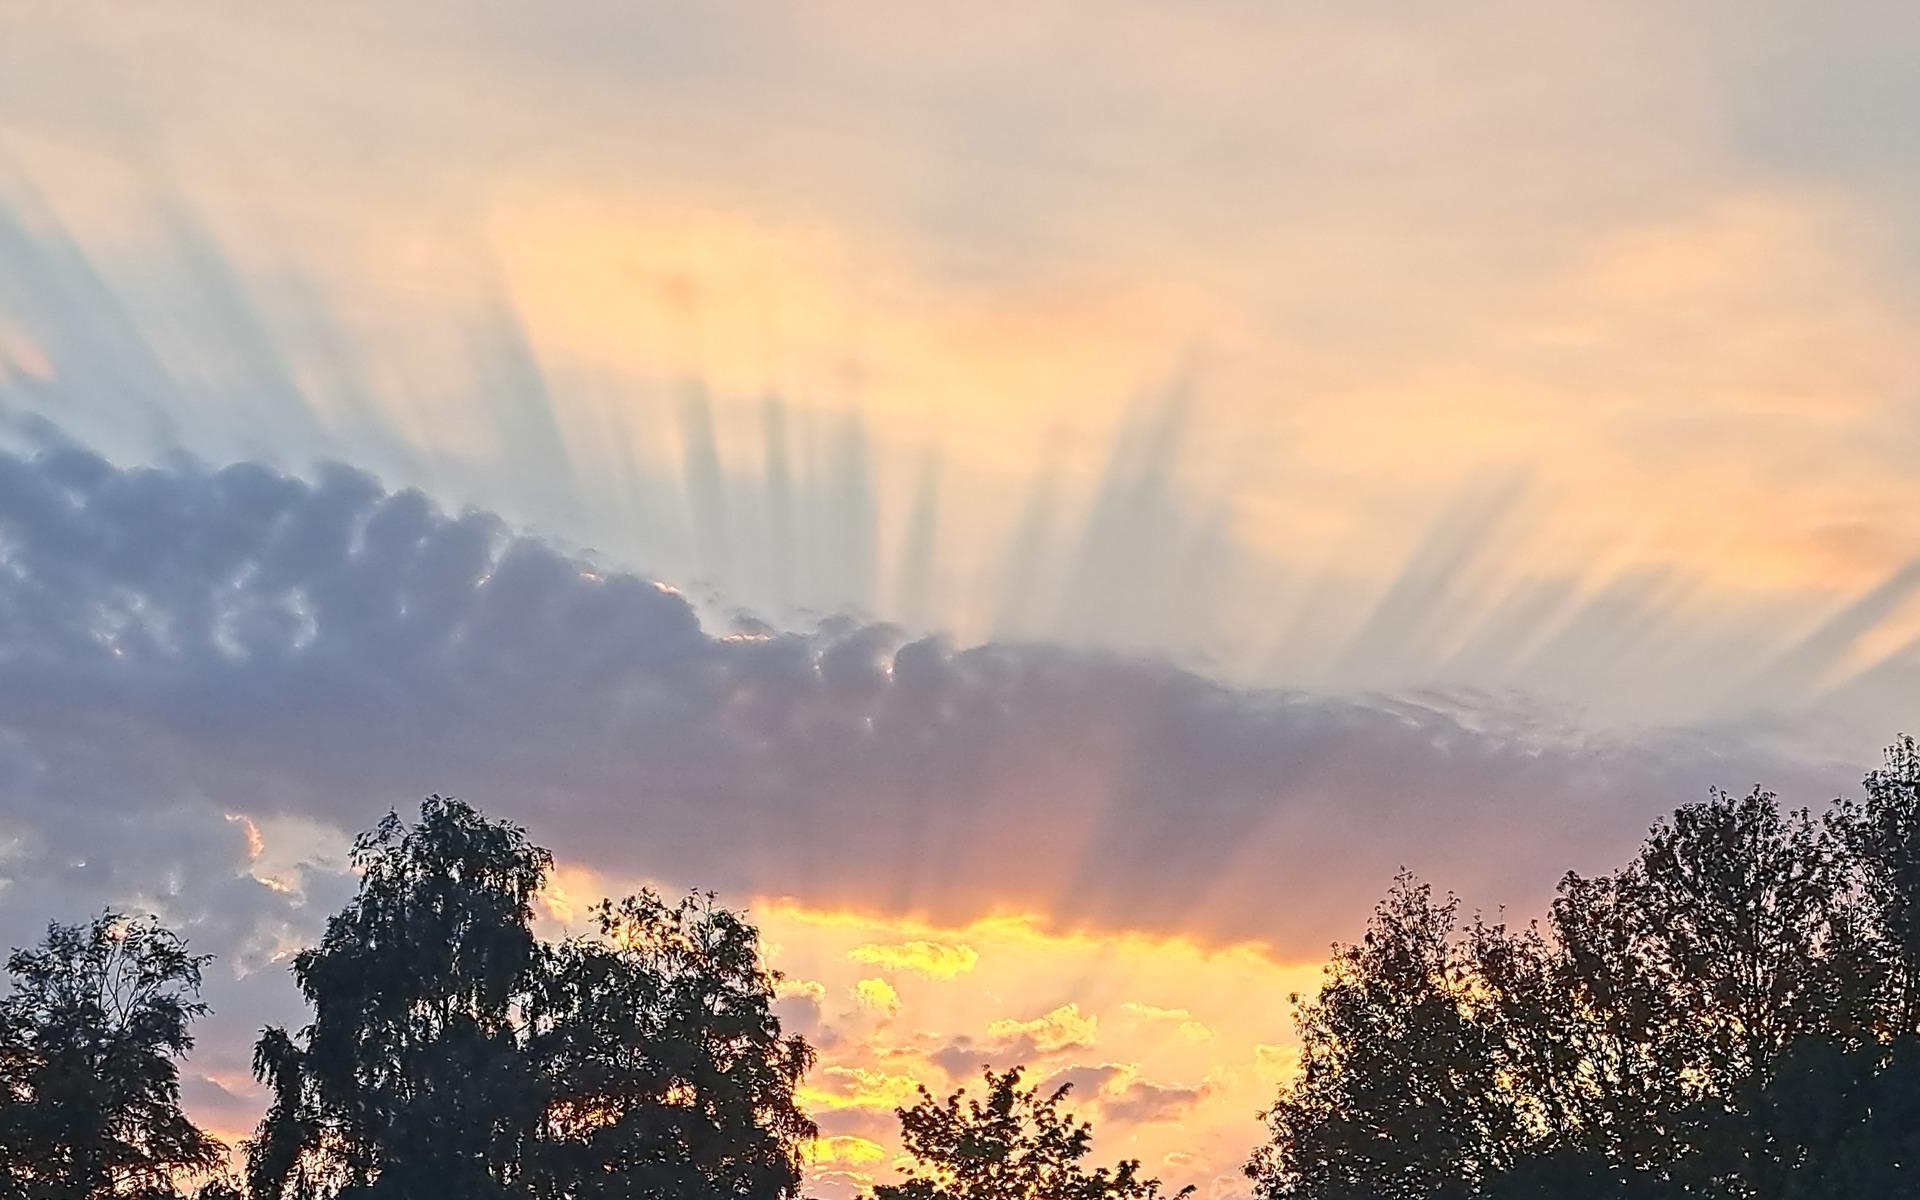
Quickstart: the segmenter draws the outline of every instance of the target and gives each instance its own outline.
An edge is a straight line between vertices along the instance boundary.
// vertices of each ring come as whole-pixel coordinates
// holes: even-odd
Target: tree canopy
[[[1016,1067],[1000,1073],[986,1069],[984,1096],[969,1099],[964,1088],[939,1101],[922,1086],[917,1104],[898,1110],[905,1149],[913,1163],[900,1183],[875,1188],[875,1200],[1163,1200],[1160,1181],[1142,1177],[1138,1160],[1125,1160],[1110,1168],[1088,1168],[1080,1162],[1091,1152],[1092,1126],[1065,1111],[1068,1083],[1044,1094],[1039,1087],[1022,1087],[1022,1070]],[[1173,1195],[1184,1198],[1193,1192],[1191,1186]]]
[[[249,1188],[258,1200],[421,1196],[556,1200],[637,1195],[781,1197],[797,1190],[799,1144],[814,1132],[793,1095],[812,1053],[800,1039],[783,1037],[771,1010],[775,978],[761,966],[754,927],[702,896],[670,904],[649,893],[597,908],[597,936],[549,944],[535,936],[532,903],[552,861],[515,826],[489,820],[462,802],[434,797],[410,826],[391,816],[355,844],[360,892],[329,924],[320,945],[297,956],[293,970],[314,1018],[298,1035],[269,1028],[256,1046],[256,1072],[272,1087],[272,1104],[249,1148]]]
[[[1771,793],[1717,794],[1655,825],[1635,859],[1607,876],[1566,875],[1545,921],[1524,926],[1460,917],[1458,903],[1403,875],[1376,911],[1361,943],[1337,948],[1320,993],[1297,1008],[1302,1068],[1266,1115],[1271,1136],[1247,1167],[1260,1194],[1273,1200],[1401,1200],[1476,1197],[1920,1197],[1920,755],[1910,739],[1896,744],[1859,799],[1838,802],[1824,817],[1782,809]]]
[[[131,919],[109,910],[85,925],[52,924],[39,947],[14,951],[5,964],[12,988],[0,1003],[0,1195],[21,1200],[93,1200],[110,1197],[164,1200],[181,1195],[180,1179],[217,1166],[226,1148],[195,1125],[181,1110],[177,1060],[193,1046],[189,1025],[206,1011],[197,999],[205,957],[189,953],[183,941],[152,918]]]
[[[776,1197],[798,1189],[797,1149],[817,1131],[796,1103],[796,1089],[813,1060],[813,1051],[799,1036],[784,1037],[771,1009],[773,978],[760,967],[757,932],[744,919],[701,894],[671,904],[645,893],[596,908],[597,939],[573,939],[552,950],[528,1015],[528,1053],[544,1084],[547,1111],[533,1145],[531,1194],[543,1198],[606,1198],[646,1195],[691,1197]]]

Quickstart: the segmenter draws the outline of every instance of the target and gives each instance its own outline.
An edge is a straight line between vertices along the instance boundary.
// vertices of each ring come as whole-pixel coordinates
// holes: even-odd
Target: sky
[[[89,6],[0,0],[0,943],[114,903],[157,911],[218,957],[186,1090],[195,1113],[231,1137],[258,1117],[248,1041],[263,1022],[299,1020],[285,960],[351,892],[345,845],[389,808],[450,792],[524,824],[559,857],[541,921],[564,931],[596,897],[645,885],[714,888],[762,925],[788,1023],[816,1042],[814,1190],[833,1200],[892,1170],[894,1104],[1016,1061],[1075,1088],[1097,1149],[1226,1200],[1292,1052],[1290,1004],[1404,865],[1486,912],[1537,913],[1561,872],[1619,862],[1655,816],[1721,785],[1816,804],[1850,788],[1920,708],[1920,126],[1920,13],[1907,4],[1036,4],[958,9],[842,3]]]

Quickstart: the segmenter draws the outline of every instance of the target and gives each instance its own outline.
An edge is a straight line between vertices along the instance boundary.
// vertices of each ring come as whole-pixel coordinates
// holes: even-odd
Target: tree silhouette
[[[315,1015],[298,1037],[269,1028],[256,1047],[256,1072],[272,1087],[272,1104],[249,1148],[248,1185],[256,1200],[435,1196],[464,1200],[504,1197],[546,1200],[641,1195],[771,1197],[790,1195],[798,1185],[798,1145],[814,1131],[793,1100],[811,1053],[799,1038],[783,1038],[771,1012],[774,978],[759,965],[757,935],[745,921],[701,896],[671,906],[648,894],[598,906],[598,937],[545,945],[533,932],[532,902],[550,867],[551,857],[512,825],[490,821],[462,802],[432,797],[411,827],[390,816],[354,845],[359,894],[331,920],[320,945],[297,956],[293,972]]]
[[[521,1045],[519,1013],[535,987],[541,950],[532,930],[531,901],[551,862],[517,827],[487,821],[466,804],[434,797],[423,804],[418,825],[405,826],[393,814],[355,842],[351,861],[361,877],[358,895],[330,920],[320,945],[296,956],[293,975],[315,1014],[299,1042],[277,1027],[264,1031],[255,1051],[255,1071],[273,1090],[271,1106],[249,1150],[249,1183],[256,1196],[442,1195],[454,1200],[511,1194],[524,1148],[542,1117],[538,1081]]]
[[[1920,749],[1911,737],[1903,737],[1887,751],[1884,767],[1866,775],[1863,798],[1840,799],[1830,823],[1851,865],[1861,930],[1867,949],[1863,966],[1870,974],[1860,982],[1887,1033],[1920,1035]]]
[[[40,947],[14,951],[6,964],[13,988],[0,1003],[0,1194],[25,1200],[93,1200],[119,1196],[155,1200],[180,1196],[179,1177],[215,1168],[226,1148],[194,1125],[180,1109],[177,1060],[194,1045],[189,1026],[207,1010],[197,999],[205,957],[189,954],[183,941],[152,918],[131,919],[108,911],[86,925],[51,924]]]
[[[1462,1194],[1510,1164],[1520,1132],[1521,1116],[1500,1082],[1497,1050],[1487,1030],[1473,1019],[1459,944],[1453,938],[1457,901],[1436,901],[1430,888],[1403,874],[1377,909],[1362,943],[1338,949],[1318,997],[1300,1008],[1301,1070],[1297,1083],[1267,1113],[1274,1140],[1257,1153],[1252,1170],[1274,1196],[1404,1200]]]
[[[542,1197],[772,1197],[792,1194],[799,1185],[798,1147],[817,1131],[796,1103],[795,1092],[814,1055],[798,1036],[784,1038],[771,1009],[775,978],[761,967],[756,929],[703,894],[669,905],[651,893],[597,906],[598,940],[571,940],[553,951],[528,1015],[534,1033],[527,1048],[547,1087],[546,1110],[531,1158],[531,1194]]]
[[[921,1087],[918,1104],[898,1110],[905,1148],[915,1163],[901,1183],[874,1188],[874,1200],[1161,1200],[1160,1181],[1140,1177],[1138,1160],[1125,1160],[1111,1168],[1086,1169],[1080,1162],[1091,1150],[1092,1124],[1076,1119],[1062,1107],[1071,1085],[1064,1085],[1044,1096],[1038,1088],[1021,1088],[1022,1070],[1014,1068],[1002,1073],[985,1070],[986,1092],[981,1099],[968,1099],[963,1088],[942,1102]],[[1185,1198],[1194,1190],[1189,1186],[1174,1195]]]
[[[1920,1196],[1920,1044],[1920,753],[1904,738],[1866,782],[1864,800],[1838,802],[1824,818],[1782,810],[1770,793],[1716,794],[1655,825],[1633,862],[1601,878],[1565,877],[1545,922],[1519,928],[1478,919],[1462,928],[1456,907],[1403,875],[1376,913],[1361,944],[1338,949],[1321,993],[1298,1008],[1302,1069],[1266,1114],[1271,1136],[1247,1167],[1261,1195],[1272,1198],[1557,1197],[1579,1198],[1750,1197],[1766,1200]]]

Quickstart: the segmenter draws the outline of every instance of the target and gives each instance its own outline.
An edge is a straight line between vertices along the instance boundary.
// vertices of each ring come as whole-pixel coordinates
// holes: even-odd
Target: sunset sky
[[[0,3],[0,944],[112,903],[157,911],[218,958],[187,1090],[193,1111],[228,1137],[250,1130],[264,1098],[246,1069],[256,1029],[300,1017],[285,963],[353,889],[343,854],[354,830],[439,791],[523,823],[560,861],[542,920],[575,929],[594,898],[643,886],[712,888],[758,921],[783,983],[782,1016],[821,1049],[804,1097],[822,1126],[813,1187],[837,1200],[892,1171],[895,1104],[1016,1062],[1074,1087],[1103,1160],[1126,1155],[1210,1200],[1241,1196],[1259,1111],[1292,1066],[1290,1005],[1403,864],[1483,910],[1535,914],[1563,870],[1611,866],[1673,805],[1762,783],[1814,805],[1850,787],[1888,739],[1920,724],[1920,9],[1909,3],[1023,4],[120,5]]]

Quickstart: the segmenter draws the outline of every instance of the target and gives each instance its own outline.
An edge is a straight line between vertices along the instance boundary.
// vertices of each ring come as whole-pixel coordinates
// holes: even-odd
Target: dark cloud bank
[[[350,830],[431,790],[455,792],[522,821],[561,853],[615,874],[961,918],[1000,904],[1039,911],[1066,925],[1182,930],[1220,939],[1263,938],[1310,952],[1347,928],[1397,864],[1411,865],[1489,903],[1534,901],[1562,866],[1604,865],[1635,840],[1649,817],[1714,785],[1833,789],[1853,772],[1794,765],[1723,735],[1697,732],[1581,739],[1454,703],[1229,690],[1165,665],[1027,643],[955,651],[885,626],[830,622],[807,633],[711,632],[671,588],[579,561],[480,512],[450,517],[417,491],[386,492],[370,475],[331,466],[307,481],[256,465],[119,468],[70,443],[0,456],[0,818],[9,824],[8,903],[136,888],[183,897],[207,892],[206,854],[244,855],[244,834],[224,814],[298,815]],[[257,897],[203,895],[209,921]]]
[[[1061,926],[1179,932],[1219,940],[1264,939],[1286,954],[1311,955],[1353,930],[1396,866],[1404,863],[1484,904],[1536,905],[1561,869],[1614,862],[1657,813],[1717,785],[1765,781],[1800,799],[1832,795],[1856,770],[1795,763],[1711,731],[1580,738],[1455,703],[1230,690],[1165,665],[1033,643],[956,650],[879,625],[832,621],[805,633],[711,631],[671,588],[576,559],[483,513],[445,514],[418,491],[389,492],[368,474],[331,466],[304,480],[259,465],[119,467],[73,444],[49,440],[0,457],[0,935],[17,945],[49,917],[76,918],[108,901],[154,907],[242,967],[311,932],[348,886],[336,869],[306,868],[272,888],[249,874],[247,829],[229,813],[357,829],[431,791],[453,792],[522,822],[561,855],[618,876],[716,888],[737,901],[757,892],[959,921],[1001,905],[1040,913]],[[221,989],[247,1013],[282,1017],[292,991],[277,971],[259,971]]]

